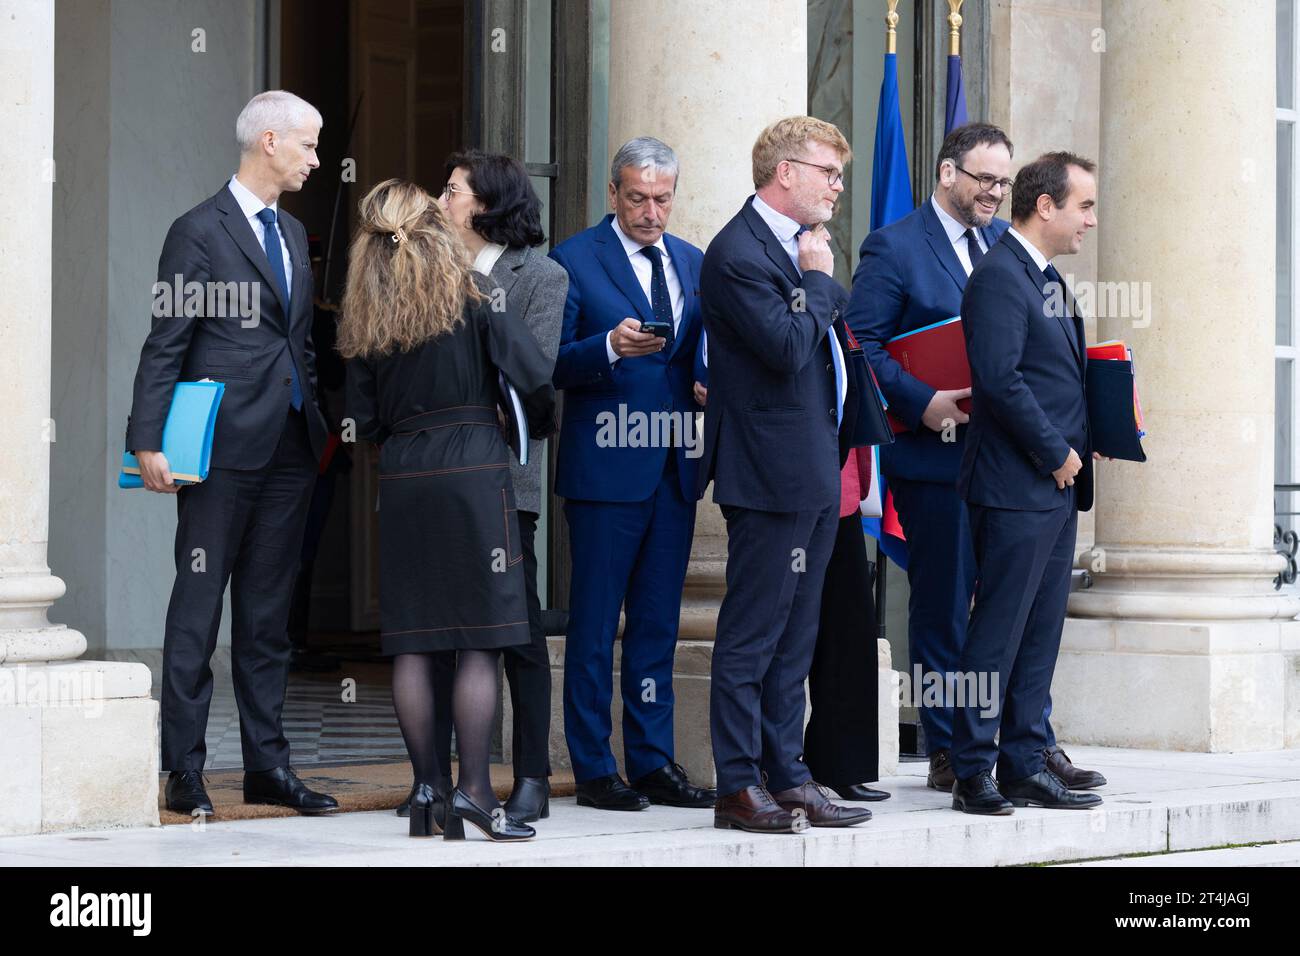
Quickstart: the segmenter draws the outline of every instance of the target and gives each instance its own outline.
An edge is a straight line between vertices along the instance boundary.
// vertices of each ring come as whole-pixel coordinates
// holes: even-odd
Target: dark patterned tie
[[[265,207],[257,213],[257,217],[263,224],[263,244],[273,277],[277,280],[284,295],[286,306],[290,303],[289,289],[280,241],[279,233],[276,227],[277,212],[269,207]],[[302,410],[303,399],[296,368],[291,355],[290,362],[292,383],[291,404],[295,410]],[[286,329],[291,319],[291,312],[286,308]]]
[[[668,328],[664,349],[665,353],[672,350],[675,336],[671,298],[667,286],[661,251],[657,246],[644,246],[640,251],[649,259],[652,265],[651,298],[652,313],[656,322],[667,324]]]
[[[973,229],[967,229],[964,235],[966,240],[969,259],[972,271],[984,254],[979,244],[978,239]]]

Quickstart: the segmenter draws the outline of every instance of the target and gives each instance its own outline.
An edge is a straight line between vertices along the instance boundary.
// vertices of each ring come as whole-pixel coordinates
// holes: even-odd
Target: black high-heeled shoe
[[[442,794],[428,784],[416,784],[412,792],[409,809],[409,836],[414,837],[429,837],[443,833],[447,820],[446,810],[447,804]]]
[[[410,803],[419,784],[413,783],[408,795],[396,809],[396,816],[405,818],[410,816]],[[434,790],[444,799],[454,789],[452,779],[449,775],[440,777],[438,786]]]
[[[515,777],[511,794],[504,805],[507,815],[522,823],[528,823],[540,819],[549,818],[549,780],[545,777]]]
[[[446,821],[443,834],[445,840],[465,840],[464,821],[468,821],[478,828],[490,841],[501,842],[531,840],[536,834],[535,829],[509,816],[501,806],[491,813],[486,812],[457,787],[447,804]]]

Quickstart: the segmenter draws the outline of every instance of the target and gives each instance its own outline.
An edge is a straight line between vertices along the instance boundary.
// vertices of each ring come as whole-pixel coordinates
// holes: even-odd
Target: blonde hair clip
[[[403,229],[399,227],[396,232],[390,235],[390,240],[394,243],[402,243],[406,241],[408,237]]]

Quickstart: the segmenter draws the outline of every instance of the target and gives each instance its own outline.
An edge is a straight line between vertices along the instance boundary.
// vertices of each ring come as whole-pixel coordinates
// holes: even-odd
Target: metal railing
[[[1300,536],[1290,521],[1284,522],[1280,519],[1297,517],[1300,511],[1284,510],[1277,505],[1278,496],[1300,492],[1300,484],[1294,483],[1275,484],[1275,519],[1273,542],[1275,550],[1285,558],[1287,563],[1286,568],[1274,578],[1274,588],[1280,590],[1283,585],[1294,585],[1297,580],[1297,553],[1300,548]]]

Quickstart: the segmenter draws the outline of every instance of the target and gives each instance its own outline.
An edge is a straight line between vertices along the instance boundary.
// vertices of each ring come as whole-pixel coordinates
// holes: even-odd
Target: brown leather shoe
[[[800,786],[773,794],[773,798],[779,806],[797,816],[802,815],[812,827],[849,827],[865,822],[872,817],[870,809],[856,807],[843,807],[831,801],[816,782],[809,780]]]
[[[779,832],[796,833],[806,827],[806,822],[801,826],[798,817],[779,806],[767,790],[759,786],[751,786],[718,799],[714,806],[714,827],[720,829],[738,829],[751,832]]]
[[[1081,769],[1074,766],[1060,746],[1043,750],[1047,769],[1051,770],[1065,785],[1070,790],[1087,790],[1107,785],[1107,779],[1098,772]]]
[[[927,778],[927,787],[945,792],[951,792],[956,780],[955,773],[951,765],[949,751],[945,749],[937,751],[929,756],[929,772]]]

